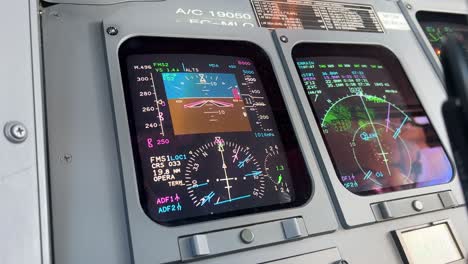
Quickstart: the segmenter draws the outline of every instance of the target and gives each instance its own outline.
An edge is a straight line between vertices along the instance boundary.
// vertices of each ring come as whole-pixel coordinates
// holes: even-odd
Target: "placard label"
[[[294,29],[304,29],[327,30],[346,31],[365,32],[384,33],[384,29],[373,7],[369,5],[353,4],[324,1],[300,0],[250,0],[257,18],[257,21],[261,27],[275,29],[279,28]]]
[[[387,30],[410,30],[410,27],[407,22],[403,15],[400,13],[379,12],[378,12],[378,15],[382,23]]]

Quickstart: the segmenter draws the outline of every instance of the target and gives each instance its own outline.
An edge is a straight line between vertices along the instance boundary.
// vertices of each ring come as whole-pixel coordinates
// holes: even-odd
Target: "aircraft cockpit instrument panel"
[[[463,42],[464,44],[465,51],[468,52],[468,21],[466,15],[450,13],[444,13],[424,11],[418,11],[416,16],[428,40],[432,46],[437,55],[440,57],[443,43],[443,39],[449,34],[455,34],[459,40]]]
[[[246,43],[242,46],[228,42],[215,46],[216,42],[195,40],[191,41],[192,49],[187,49],[181,40],[145,37],[136,37],[126,41],[119,50],[130,127],[139,187],[141,205],[149,217],[160,224],[173,225],[196,222],[210,219],[297,206],[307,201],[311,193],[311,182],[297,140],[291,130],[291,123],[268,59],[256,46]]]
[[[376,46],[321,44],[301,44],[294,49],[293,54],[304,88],[336,170],[337,175],[343,186],[351,192],[360,195],[370,195],[448,183],[453,178],[453,169],[442,144],[398,60],[390,51],[382,47]]]
[[[31,70],[33,81],[23,83],[30,93],[31,85],[38,91],[32,116],[44,117],[45,131],[31,127],[31,133],[45,136],[45,145],[31,143],[35,150],[48,149],[44,155],[50,199],[43,211],[50,210],[52,257],[57,263],[94,263],[98,257],[114,264],[193,263],[367,263],[372,259],[385,264],[402,263],[406,256],[429,257],[455,251],[447,260],[466,259],[467,234],[461,232],[467,221],[464,198],[440,109],[446,99],[437,57],[423,34],[423,28],[437,51],[445,34],[454,31],[464,38],[468,36],[464,17],[449,12],[467,13],[456,0],[437,1],[431,0],[380,1],[374,0],[273,0],[202,1],[42,0],[49,3],[36,10],[22,1],[27,11],[23,20],[35,25],[23,29],[24,23],[10,23],[26,33],[34,39],[22,41],[23,51],[6,53],[7,62],[12,54],[23,54],[38,67]],[[28,121],[42,129],[42,119]],[[437,241],[450,241],[450,247],[441,247]],[[11,101],[5,114],[19,103]],[[10,120],[22,120],[22,111],[16,111],[19,116]],[[354,245],[357,236],[361,238],[358,250]]]

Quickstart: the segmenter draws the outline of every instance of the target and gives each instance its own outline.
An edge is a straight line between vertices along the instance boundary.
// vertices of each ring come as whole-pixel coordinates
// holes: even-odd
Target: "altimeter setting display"
[[[345,188],[356,194],[367,195],[440,184],[449,182],[453,175],[452,166],[428,117],[396,57],[386,49],[374,46],[304,44],[297,47],[294,52],[295,61],[310,103],[339,178]]]

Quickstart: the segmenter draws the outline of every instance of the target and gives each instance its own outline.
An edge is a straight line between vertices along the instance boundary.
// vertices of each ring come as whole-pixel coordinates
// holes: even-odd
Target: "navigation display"
[[[294,49],[295,62],[301,77],[304,88],[333,162],[339,179],[345,188],[356,194],[369,195],[440,184],[449,182],[453,175],[452,166],[428,117],[396,57],[389,50],[375,46],[321,44],[301,44]]]
[[[466,15],[445,13],[428,12],[424,11],[419,11],[416,15],[419,22],[425,34],[432,46],[437,55],[440,57],[442,51],[443,39],[449,34],[455,34],[458,39],[464,44],[465,51],[468,52],[468,21]]]
[[[131,131],[141,204],[146,213],[156,222],[168,225],[176,225],[301,205],[310,197],[311,189],[310,178],[277,83],[268,59],[259,48],[250,44],[219,43],[215,41],[185,40],[139,37],[127,41],[120,49],[121,66],[124,82],[129,122]]]

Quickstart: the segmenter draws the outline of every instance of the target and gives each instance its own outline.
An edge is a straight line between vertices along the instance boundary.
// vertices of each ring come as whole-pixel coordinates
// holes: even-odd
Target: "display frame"
[[[402,89],[401,92],[405,92],[414,93],[413,101],[421,102],[402,67],[397,57],[388,49],[379,45],[341,44],[300,43],[295,46],[292,51],[293,58],[296,63],[296,71],[300,72],[297,62],[300,58],[311,57],[330,57],[374,59],[376,60],[387,69],[391,69],[391,71],[387,70],[389,74],[388,78],[393,80],[396,85],[400,87],[405,87],[406,91]],[[380,193],[372,189],[353,193],[360,196],[377,195],[392,192],[398,192],[404,190],[409,190],[428,187],[436,185],[422,186],[416,186],[427,182],[420,182],[410,184],[395,186],[390,186],[380,189],[384,193]],[[450,170],[451,178],[442,184],[450,183],[454,179],[455,171],[453,162],[448,157],[447,151],[443,145],[441,145],[442,150],[447,157]],[[329,156],[332,156],[329,142],[325,139],[325,133],[320,128],[321,135],[327,148]],[[331,157],[332,162],[336,170],[338,170],[338,157]],[[312,110],[317,121],[321,119],[311,105]],[[430,117],[426,116],[431,127],[432,127],[432,121]],[[441,139],[435,130],[433,137]],[[422,112],[427,113],[425,108],[421,105]],[[310,97],[308,102],[312,103]],[[313,51],[308,54],[308,50]],[[393,188],[397,189],[392,191]]]
[[[134,162],[136,170],[138,190],[142,208],[151,219],[148,205],[144,202],[148,200],[145,189],[150,187],[144,185],[143,171],[138,142],[138,132],[135,119],[132,114],[134,110],[130,92],[131,88],[127,69],[129,57],[139,55],[155,56],[160,55],[194,55],[199,52],[201,56],[222,56],[226,54],[238,58],[247,58],[252,61],[260,79],[269,102],[278,131],[279,140],[284,148],[288,164],[294,164],[298,166],[288,166],[294,179],[292,183],[295,196],[295,200],[291,202],[259,207],[254,207],[219,213],[215,213],[169,221],[159,221],[152,218],[156,223],[169,226],[175,226],[231,217],[298,207],[304,205],[313,195],[313,187],[310,173],[306,170],[306,164],[295,135],[287,134],[292,126],[290,117],[282,96],[275,96],[275,90],[280,88],[275,78],[270,78],[273,71],[270,60],[263,50],[253,43],[242,41],[188,39],[160,37],[136,36],[125,40],[119,47],[119,57],[127,111],[127,115],[132,143]],[[183,45],[190,41],[190,47]],[[175,134],[176,141],[180,135]],[[211,49],[212,45],[219,48]],[[218,134],[222,136],[223,132]]]
[[[414,261],[411,257],[412,253],[418,250],[418,248],[413,248],[405,241],[404,234],[406,233],[417,232],[423,230],[428,230],[435,227],[442,226],[447,227],[446,234],[450,235],[451,240],[452,244],[452,250],[457,250],[461,258],[449,263],[456,264],[463,264],[466,260],[466,251],[460,238],[455,228],[455,227],[450,219],[446,219],[417,226],[410,227],[398,230],[392,231],[392,236],[399,251],[403,261],[406,264],[414,264]]]
[[[265,224],[298,216],[304,224],[307,231],[304,237],[336,231],[338,225],[333,208],[323,180],[321,171],[304,127],[276,47],[270,31],[262,28],[252,28],[234,27],[227,31],[216,25],[205,25],[201,27],[196,25],[178,24],[169,26],[162,24],[154,24],[151,16],[138,19],[124,25],[120,25],[121,18],[110,16],[103,23],[102,34],[104,41],[104,50],[106,55],[110,86],[112,107],[117,140],[118,158],[120,165],[120,177],[124,193],[124,201],[134,262],[142,263],[153,263],[155,258],[162,262],[177,262],[183,258],[181,250],[187,250],[179,243],[181,238],[216,231],[229,230],[243,226],[256,226],[261,227]],[[188,39],[202,39],[240,41],[253,43],[262,49],[269,58],[280,89],[293,125],[292,130],[298,139],[303,156],[307,161],[306,165],[311,177],[314,188],[313,195],[306,204],[299,207],[233,217],[177,226],[164,226],[156,223],[147,216],[140,205],[132,148],[118,55],[119,46],[129,38],[137,36],[161,37]],[[250,244],[240,244],[237,251],[263,246],[257,242]],[[111,35],[107,33],[107,29],[112,27],[118,28],[118,34]],[[164,250],[148,250],[148,244],[155,248],[159,248]],[[237,234],[235,237],[228,236],[223,239],[239,239]],[[270,230],[274,233],[284,232],[280,230]],[[319,217],[313,212],[321,212]],[[271,235],[267,231],[265,239]],[[287,239],[275,243],[287,242]]]
[[[452,25],[462,25],[468,28],[468,15],[459,14],[455,13],[440,12],[426,11],[423,10],[416,12],[416,18],[420,27],[423,31],[425,38],[428,39],[428,37],[423,26],[423,23],[436,23]],[[438,53],[436,50],[436,53],[439,57],[441,53]],[[441,52],[442,48],[441,46],[438,52]],[[446,18],[442,17],[446,15]],[[430,45],[434,48],[434,46]],[[429,41],[430,44],[430,40]]]
[[[441,1],[410,0],[406,1],[398,0],[397,4],[408,22],[408,23],[422,50],[423,50],[438,76],[442,82],[445,82],[442,66],[439,58],[425,34],[424,30],[421,26],[417,17],[418,12],[425,12],[445,14],[468,15],[468,5],[466,2],[453,0]]]
[[[380,218],[380,212],[374,210],[375,206],[385,202],[401,201],[401,204],[407,203],[406,198],[438,193],[444,191],[449,191],[458,206],[465,202],[461,190],[460,183],[457,172],[451,182],[440,185],[369,196],[359,196],[346,189],[339,180],[336,171],[321,134],[320,127],[315,118],[293,58],[293,48],[300,44],[322,44],[359,45],[375,45],[380,46],[395,54],[414,89],[416,94],[432,123],[446,150],[450,160],[452,160],[452,155],[445,127],[440,109],[444,101],[444,97],[438,94],[444,94],[444,88],[438,77],[433,72],[432,66],[425,58],[425,54],[422,52],[411,31],[397,31],[397,33],[390,32],[384,36],[361,33],[355,33],[349,34],[345,32],[339,36],[326,32],[317,32],[313,35],[302,32],[282,30],[276,30],[274,34],[277,39],[278,46],[282,52],[282,58],[288,69],[288,76],[298,103],[301,108],[301,113],[307,129],[315,151],[321,155],[320,164],[327,184],[338,212],[338,216],[345,228],[352,228],[381,221],[392,220]],[[418,64],[416,69],[413,64],[416,60]],[[285,39],[289,41],[281,41]]]

